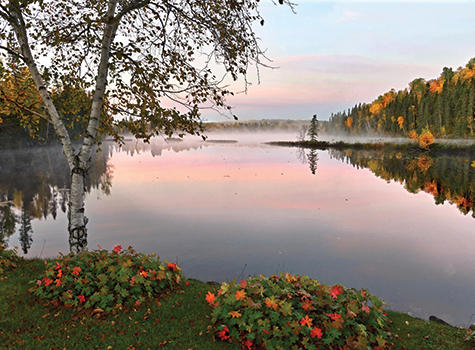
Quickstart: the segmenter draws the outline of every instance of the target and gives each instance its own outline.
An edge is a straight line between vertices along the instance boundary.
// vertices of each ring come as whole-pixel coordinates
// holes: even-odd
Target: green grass
[[[210,325],[211,310],[204,296],[209,290],[215,291],[218,286],[192,280],[180,290],[144,304],[138,309],[124,310],[115,314],[104,315],[88,310],[77,311],[72,309],[56,307],[34,297],[26,290],[32,286],[29,281],[34,280],[44,270],[44,262],[40,260],[25,260],[14,271],[7,271],[1,276],[0,285],[0,349],[7,349],[159,349],[202,350],[225,349],[240,349],[238,345],[215,340]],[[405,314],[389,311],[388,316],[392,322],[390,331],[394,334],[394,349],[473,349],[473,344],[463,342],[465,330],[413,318]]]

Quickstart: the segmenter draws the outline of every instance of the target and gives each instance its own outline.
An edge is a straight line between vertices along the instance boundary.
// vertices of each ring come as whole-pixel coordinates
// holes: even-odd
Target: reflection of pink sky
[[[422,192],[415,195],[406,192],[400,184],[378,179],[368,169],[358,170],[339,161],[330,159],[326,152],[318,152],[319,160],[316,175],[311,174],[307,164],[301,164],[296,157],[297,149],[270,147],[242,147],[236,146],[210,146],[176,153],[172,150],[164,150],[161,156],[153,157],[143,150],[131,157],[123,153],[114,153],[110,161],[114,166],[111,196],[104,196],[96,189],[87,195],[86,214],[89,218],[88,231],[89,247],[94,248],[98,244],[110,249],[115,245],[132,246],[140,252],[155,252],[168,261],[179,260],[186,275],[205,280],[230,280],[248,264],[248,274],[268,274],[283,270],[319,278],[322,283],[340,283],[352,287],[366,287],[396,308],[424,317],[435,314],[453,321],[464,317],[460,312],[468,305],[472,308],[473,274],[474,219],[460,214],[454,205],[435,206],[431,195]],[[56,221],[34,221],[35,245],[30,254],[53,257],[58,251],[67,252],[66,216],[61,213]],[[449,289],[454,285],[459,286],[455,292]],[[421,313],[412,307],[423,308]],[[42,253],[44,238],[47,242]]]
[[[213,148],[198,152],[165,153],[160,157],[152,157],[147,153],[131,158],[122,153],[115,154],[111,160],[115,167],[113,189],[124,186],[133,186],[135,192],[145,188],[146,196],[141,198],[143,208],[155,208],[161,211],[172,211],[177,208],[192,208],[196,210],[213,211],[218,215],[224,208],[232,206],[238,218],[241,210],[260,212],[274,211],[291,216],[317,218],[322,227],[337,227],[342,233],[339,237],[327,236],[328,243],[334,246],[336,254],[348,254],[358,248],[365,249],[370,239],[372,249],[390,250],[402,249],[430,259],[434,255],[463,263],[472,253],[469,245],[460,244],[461,240],[473,239],[470,229],[473,225],[473,219],[469,217],[462,218],[454,206],[434,206],[433,197],[425,193],[414,195],[407,192],[397,183],[388,184],[383,180],[376,178],[367,170],[358,170],[340,162],[330,160],[320,151],[319,167],[315,176],[311,175],[307,165],[299,163],[294,156],[281,158],[254,156],[248,164],[240,163],[239,151],[223,158],[218,154],[213,154]],[[422,224],[416,219],[423,214],[428,219]],[[259,150],[255,152],[265,155],[265,151]],[[394,212],[399,213],[400,217],[394,216]]]

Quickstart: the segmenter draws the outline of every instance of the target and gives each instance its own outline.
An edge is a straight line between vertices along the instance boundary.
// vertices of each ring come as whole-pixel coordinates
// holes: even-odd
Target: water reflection
[[[69,197],[69,188],[70,178],[68,165],[60,147],[43,147],[27,149],[4,149],[0,154],[0,241],[4,243],[15,233],[18,228],[21,247],[24,253],[27,253],[33,241],[33,230],[31,222],[35,219],[41,220],[50,217],[56,220],[59,210],[66,214]],[[105,152],[98,152],[94,153],[85,190],[89,192],[93,189],[99,189],[104,195],[109,195],[112,184],[112,168],[109,162],[110,157],[107,147]]]
[[[436,206],[447,202],[456,206],[460,212],[467,216],[470,212],[475,219],[475,156],[439,156],[433,157],[427,154],[403,154],[399,152],[393,152],[385,153],[374,151],[350,150],[344,151],[330,150],[329,153],[331,157],[350,164],[354,167],[369,169],[374,175],[387,181],[395,181],[401,184],[409,192],[414,194],[423,191],[433,196]]]
[[[318,167],[318,153],[316,149],[312,149],[306,153],[306,149],[304,148],[298,148],[297,151],[297,157],[301,163],[305,164],[308,163],[310,171],[314,176],[316,173],[316,171]]]
[[[397,310],[408,311],[425,318],[434,314],[454,324],[466,322],[475,308],[473,296],[475,268],[473,264],[474,221],[448,205],[457,193],[457,187],[473,186],[473,169],[463,157],[454,160],[393,153],[363,152],[304,152],[305,165],[296,159],[297,149],[263,145],[256,142],[249,146],[243,143],[169,142],[154,140],[151,145],[129,141],[123,148],[107,143],[96,167],[95,183],[86,199],[86,209],[89,217],[90,247],[133,246],[136,250],[149,254],[155,252],[163,259],[179,263],[187,276],[205,280],[223,281],[247,275],[285,271],[313,277],[324,283],[338,283],[357,288],[367,287]],[[62,213],[60,190],[67,187],[69,175],[59,176],[59,170],[49,175],[31,175],[35,186],[17,182],[9,190],[7,176],[12,182],[30,169],[4,170],[9,159],[1,159],[2,216],[0,223],[11,236],[14,220],[17,234],[8,241],[11,245],[30,244],[28,256],[54,257],[59,252],[67,252],[66,215]],[[44,219],[45,206],[40,198],[41,181],[57,176],[56,182],[50,181],[50,198],[56,197],[56,221]],[[22,206],[36,207],[26,197],[38,198],[38,209],[30,212],[35,243],[27,239],[32,234],[25,216],[24,238],[20,238]],[[422,193],[415,195],[408,193],[399,183],[403,184],[413,192],[424,191],[445,195],[446,206],[435,206],[432,198]],[[107,167],[110,173],[104,187],[112,191],[110,196],[103,196],[99,180]],[[51,219],[55,201],[49,199],[46,211]],[[28,187],[35,188],[34,195],[25,194]],[[39,161],[46,169],[47,157]],[[449,173],[436,175],[437,168]],[[431,192],[426,182],[435,183]],[[63,157],[59,149],[55,159]],[[373,173],[389,182],[380,181]],[[468,185],[463,185],[462,178],[466,178]]]
[[[66,214],[69,197],[70,176],[68,164],[59,146],[22,149],[4,149],[0,154],[0,243],[5,243],[18,229],[19,235],[19,240],[22,251],[27,254],[33,242],[33,230],[31,221],[45,219],[51,217],[56,220],[59,210]],[[180,152],[200,149],[211,145],[199,139],[183,142],[178,139],[164,139],[156,138],[150,143],[146,143],[136,140],[126,142],[122,145],[106,142],[102,145],[102,149],[94,153],[86,183],[86,193],[90,193],[92,189],[96,189],[103,195],[109,196],[111,192],[113,175],[113,165],[109,162],[114,153],[124,153],[131,157],[140,154],[149,152],[153,157],[160,156],[166,151]]]

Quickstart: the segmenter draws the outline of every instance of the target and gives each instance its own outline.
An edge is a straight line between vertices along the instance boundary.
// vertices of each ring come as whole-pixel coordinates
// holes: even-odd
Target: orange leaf
[[[245,290],[238,290],[235,295],[236,300],[244,300],[244,297],[245,299],[246,294]]]

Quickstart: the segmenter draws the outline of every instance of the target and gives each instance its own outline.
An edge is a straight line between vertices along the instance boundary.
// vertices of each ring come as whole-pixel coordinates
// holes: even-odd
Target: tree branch
[[[44,115],[36,112],[33,110],[19,103],[13,99],[8,96],[3,90],[0,86],[0,91],[3,95],[3,99],[12,103],[16,105],[17,107],[35,115],[42,118],[52,124],[52,123],[51,119]]]

